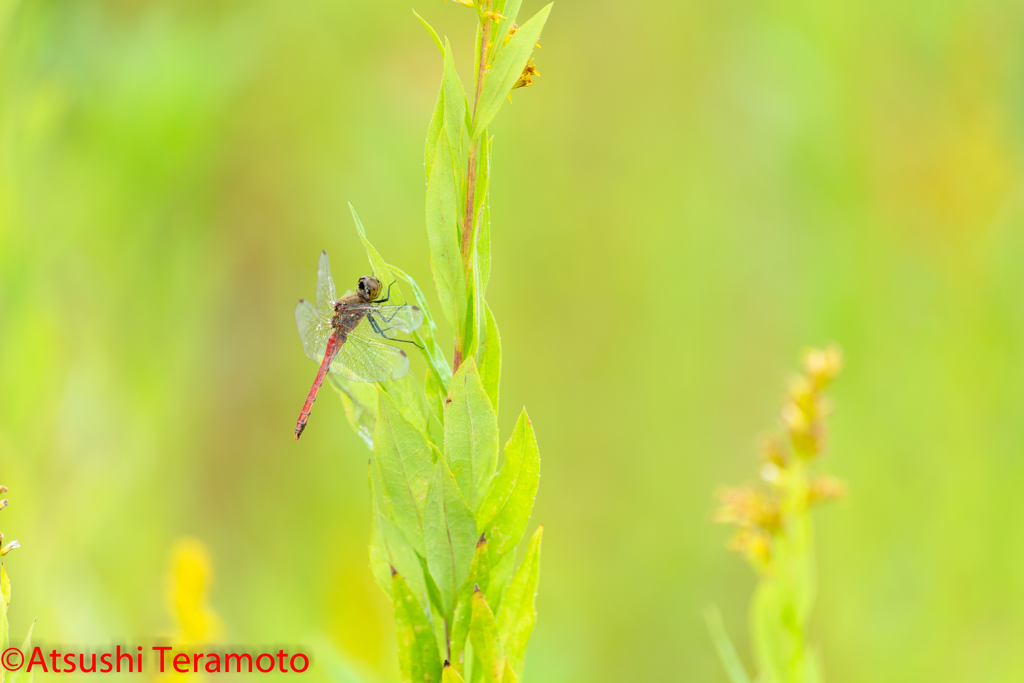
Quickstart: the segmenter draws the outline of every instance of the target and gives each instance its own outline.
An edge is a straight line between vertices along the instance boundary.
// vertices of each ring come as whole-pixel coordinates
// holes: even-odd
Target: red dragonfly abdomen
[[[345,342],[345,338],[332,333],[328,340],[323,359],[320,365],[319,370],[302,409],[295,428],[295,440],[299,439],[308,421],[312,408],[322,384],[329,370],[331,363]]]

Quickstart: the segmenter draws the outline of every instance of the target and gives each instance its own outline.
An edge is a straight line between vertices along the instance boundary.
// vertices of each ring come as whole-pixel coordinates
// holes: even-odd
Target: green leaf
[[[489,181],[493,138],[492,136],[482,148],[486,154],[480,159],[480,180],[481,184],[475,197],[475,204],[474,215],[478,217],[475,233],[475,250],[481,280],[480,291],[485,294],[490,275],[491,264],[490,212],[489,207]],[[478,191],[481,186],[483,191]]]
[[[472,140],[476,140],[495,117],[503,102],[520,76],[529,59],[535,45],[538,40],[551,9],[550,3],[542,9],[516,32],[508,43],[497,53],[487,74],[473,123]]]
[[[758,670],[767,675],[768,680],[781,682],[802,681],[803,661],[803,631],[796,622],[794,606],[777,580],[762,580],[755,590],[750,609],[750,622],[753,650]]]
[[[28,672],[23,669],[16,672],[8,672],[7,683],[32,683],[34,672]],[[35,623],[34,619],[28,631],[26,638],[21,647],[25,663],[30,662],[32,648],[31,641]]]
[[[451,665],[446,663],[443,670],[442,677],[442,683],[465,683],[463,678]]]
[[[471,510],[477,510],[494,476],[498,459],[498,435],[496,415],[482,383],[474,360],[470,358],[460,366],[452,381],[449,393],[450,400],[445,407],[444,427],[445,431],[444,451],[446,461]]]
[[[371,531],[370,552],[371,569],[378,583],[387,595],[391,596],[392,585],[391,568],[395,569],[405,577],[410,589],[423,607],[429,605],[429,597],[420,560],[412,546],[396,526],[380,512],[371,468],[369,479],[370,492],[373,506],[373,515]]]
[[[466,317],[467,301],[466,282],[461,255],[458,217],[459,203],[452,157],[448,146],[446,133],[442,130],[438,139],[426,193],[426,221],[432,273],[443,313],[458,344],[464,339],[463,323]]]
[[[500,608],[506,588],[511,580],[515,564],[516,551],[512,551],[500,556],[496,562],[491,565],[491,569],[488,586],[484,590],[489,605],[496,609]]]
[[[433,169],[434,161],[440,135],[444,127],[444,80],[442,76],[442,81],[435,106],[428,129],[424,153],[424,168],[427,181],[429,183]]]
[[[428,31],[432,37],[442,57],[445,55],[445,49],[437,33],[429,23],[413,9],[413,13]]]
[[[499,404],[499,389],[501,365],[501,343],[500,334],[490,307],[485,302],[484,307],[485,324],[483,334],[476,352],[482,384],[497,414]]]
[[[376,423],[377,405],[377,388],[372,384],[360,382],[353,382],[334,373],[328,373],[331,385],[338,393],[343,404],[347,420],[352,428],[366,443],[371,450],[373,449],[373,435]]]
[[[468,309],[468,315],[465,326],[466,332],[466,338],[464,346],[464,358],[476,357],[481,340],[485,315],[483,311],[485,304],[481,287],[480,272],[477,256],[476,238],[478,234],[474,231],[471,255],[469,266],[468,279],[471,285],[468,291],[469,300]]]
[[[353,206],[349,203],[350,210],[358,232],[371,266],[373,275],[381,282],[388,293],[389,305],[401,305],[406,303],[401,288],[386,262],[380,255],[366,237],[365,229]]]
[[[423,535],[423,519],[427,493],[433,472],[435,458],[430,446],[416,427],[401,415],[390,397],[383,391],[378,392],[378,417],[374,437],[375,462],[382,485],[386,505],[394,522],[419,554],[425,555],[426,551]]]
[[[423,312],[425,324],[420,326],[412,335],[419,345],[431,371],[446,393],[452,374],[451,366],[440,346],[436,341],[437,327],[423,292],[415,281],[405,272],[393,265],[389,265],[392,273],[402,280],[409,284],[416,304]]]
[[[478,586],[486,594],[489,583],[490,565],[486,539],[482,536],[477,543],[467,580],[463,584],[458,594],[452,622],[451,635],[451,657],[453,665],[461,673],[464,669],[464,651],[470,627],[472,611],[472,599],[474,588]]]
[[[723,624],[719,610],[713,605],[707,608],[704,613],[709,633],[723,666],[732,683],[750,683],[750,679]]]
[[[481,53],[482,41],[483,22],[478,22],[476,27],[473,56],[474,54],[473,65],[473,83],[474,89],[479,81],[479,77],[480,61],[478,57]]]
[[[486,532],[493,556],[503,554],[514,548],[522,538],[530,515],[539,484],[540,466],[539,452],[533,427],[524,408],[511,437],[505,447],[505,462],[500,473],[493,483],[478,513],[479,530]]]
[[[492,41],[494,45],[490,59],[492,64],[506,47],[505,40],[514,23],[521,5],[522,0],[509,0],[508,4],[504,11],[498,11],[504,16],[493,35]]]
[[[505,658],[496,621],[483,593],[477,589],[473,594],[472,603],[472,615],[470,631],[470,638],[473,648],[475,658],[482,668],[484,681],[500,681],[505,667]]]
[[[538,584],[540,553],[543,530],[541,525],[532,537],[523,561],[506,591],[497,615],[497,623],[504,652],[517,677],[522,677],[526,648],[536,620],[535,599]]]
[[[410,373],[399,379],[379,383],[381,387],[392,399],[402,415],[426,436],[428,419],[430,418],[430,407],[423,386],[415,376]]]
[[[467,100],[465,92],[455,66],[453,50],[446,38],[445,42],[443,87],[444,91],[444,125],[452,155],[453,161],[458,164],[462,159],[463,130],[466,124]]]
[[[440,681],[442,673],[442,665],[432,630],[423,608],[419,603],[400,573],[394,571],[392,577],[392,592],[397,635],[399,664],[403,683],[419,683],[423,681]]]
[[[468,576],[477,539],[476,527],[473,517],[444,461],[440,458],[435,466],[427,497],[423,524],[428,568],[441,594],[445,616],[450,620],[453,613],[456,593]]]
[[[428,428],[430,432],[431,440],[434,444],[443,444],[443,415],[444,403],[448,392],[439,385],[433,373],[427,373],[424,383],[425,394],[431,409],[432,418],[428,424]]]
[[[518,683],[519,679],[512,668],[510,661],[506,658],[505,670],[502,679],[502,683]]]

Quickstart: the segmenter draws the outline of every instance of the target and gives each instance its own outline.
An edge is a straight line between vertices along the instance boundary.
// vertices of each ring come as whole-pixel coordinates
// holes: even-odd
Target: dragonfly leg
[[[385,339],[402,343],[411,343],[421,349],[425,348],[421,346],[416,342],[411,340],[404,340],[389,336],[385,334],[385,331],[390,331],[391,328],[383,329],[375,318],[373,313],[368,313],[367,317],[374,332]]]
[[[385,329],[392,329],[395,325],[390,325],[391,321],[401,312],[406,308],[411,307],[407,304],[399,306],[392,306],[395,310],[388,316],[384,316],[378,310],[377,314],[384,323],[389,323],[389,327]]]
[[[393,285],[397,282],[393,280],[392,284],[389,284],[387,292],[385,298],[376,300],[376,301],[372,303],[383,303],[389,301],[390,297],[390,290]]]

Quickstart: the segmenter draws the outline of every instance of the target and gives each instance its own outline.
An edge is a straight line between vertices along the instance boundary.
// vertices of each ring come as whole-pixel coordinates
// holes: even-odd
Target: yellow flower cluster
[[[809,475],[807,465],[824,451],[824,418],[831,412],[831,404],[823,394],[842,368],[842,357],[838,347],[832,345],[824,349],[812,349],[804,354],[804,372],[790,381],[784,400],[781,416],[786,438],[768,437],[761,447],[761,477],[768,486],[756,487],[724,488],[718,494],[720,505],[712,516],[715,522],[735,525],[737,529],[727,547],[744,556],[758,569],[770,571],[773,543],[811,506],[845,496],[846,488],[841,481],[829,475]]]

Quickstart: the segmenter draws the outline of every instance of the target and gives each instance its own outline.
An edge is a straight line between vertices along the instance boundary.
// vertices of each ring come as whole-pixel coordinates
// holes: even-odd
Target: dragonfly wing
[[[356,335],[350,335],[331,365],[332,371],[348,379],[361,382],[375,382],[399,379],[409,373],[409,360],[406,354],[400,349],[372,339]]]
[[[333,303],[337,299],[335,286],[331,277],[328,257],[326,251],[322,251],[319,260],[318,267],[315,305],[317,310],[323,314],[328,315],[333,312]]]
[[[295,312],[297,327],[307,356],[318,363],[322,361],[331,331],[331,326],[329,321],[319,314],[312,304],[305,300],[300,300],[296,307]]]
[[[354,333],[371,338],[394,338],[398,332],[410,333],[419,327],[423,322],[424,318],[423,313],[418,307],[410,305],[381,306],[367,305],[367,314],[356,329]]]

